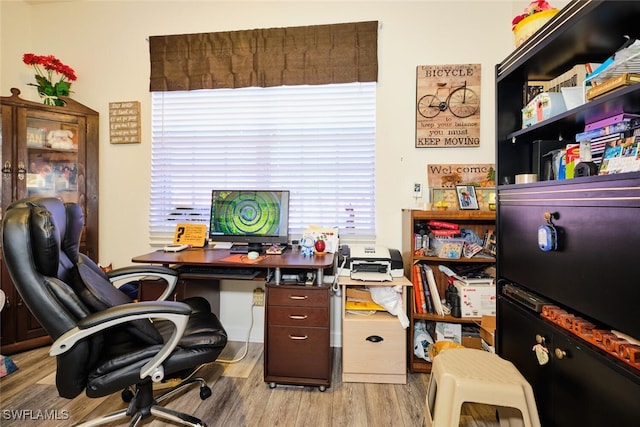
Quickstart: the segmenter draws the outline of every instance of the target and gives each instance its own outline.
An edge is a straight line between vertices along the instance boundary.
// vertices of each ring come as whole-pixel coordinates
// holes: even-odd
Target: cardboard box
[[[472,317],[480,317],[484,315],[488,315],[495,316],[496,312],[496,288],[494,284],[466,284],[462,281],[457,280],[453,283],[458,292],[460,298],[461,318]]]
[[[495,347],[495,337],[496,321],[496,317],[492,316],[484,315],[481,320],[480,331],[480,337],[490,346]]]
[[[477,349],[481,349],[482,347],[482,341],[480,337],[470,336],[466,335],[462,335],[462,344],[464,347]]]

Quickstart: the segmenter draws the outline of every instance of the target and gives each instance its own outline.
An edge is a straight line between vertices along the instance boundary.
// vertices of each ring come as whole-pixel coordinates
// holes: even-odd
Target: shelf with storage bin
[[[417,263],[425,263],[431,267],[441,299],[445,297],[445,292],[448,286],[447,276],[437,268],[440,264],[452,268],[466,264],[478,266],[485,264],[491,268],[496,262],[495,257],[489,256],[466,258],[443,258],[435,256],[425,256],[419,248],[422,242],[417,239],[421,231],[427,232],[427,222],[432,220],[449,222],[458,224],[459,228],[471,230],[482,239],[487,231],[495,231],[495,212],[482,210],[464,211],[432,211],[403,209],[402,214],[402,253],[406,276],[413,282],[413,265]],[[463,324],[480,324],[481,318],[460,318],[449,315],[442,316],[436,314],[415,312],[415,292],[410,292],[407,306],[409,315],[410,324],[408,340],[408,359],[410,372],[422,372],[427,373],[431,371],[430,363],[414,355],[413,348],[414,343],[415,321],[424,320],[428,322],[442,322]]]
[[[347,287],[402,286],[401,298],[403,307],[407,305],[408,297],[412,292],[411,282],[404,277],[400,278],[394,278],[392,282],[366,282],[345,277],[340,277],[339,282],[342,292],[342,382],[365,382],[406,384],[407,380],[406,350],[407,334],[398,317],[386,311],[377,311],[372,314],[365,312],[358,314],[345,309],[346,304]]]

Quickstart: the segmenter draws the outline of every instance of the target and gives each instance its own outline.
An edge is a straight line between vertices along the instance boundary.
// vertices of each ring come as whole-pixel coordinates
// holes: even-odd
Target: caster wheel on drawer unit
[[[326,391],[326,387],[324,386],[319,386],[319,391],[322,392]]]
[[[270,383],[269,384],[269,388],[272,389],[276,388],[277,384],[273,382],[272,382]]]

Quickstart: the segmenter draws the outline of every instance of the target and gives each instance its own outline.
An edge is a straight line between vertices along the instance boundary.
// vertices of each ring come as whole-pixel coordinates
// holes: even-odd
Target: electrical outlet
[[[264,295],[265,293],[263,289],[258,287],[253,290],[253,305],[256,306],[264,306]]]
[[[413,196],[416,198],[420,198],[422,195],[422,184],[420,183],[414,183],[413,190]]]

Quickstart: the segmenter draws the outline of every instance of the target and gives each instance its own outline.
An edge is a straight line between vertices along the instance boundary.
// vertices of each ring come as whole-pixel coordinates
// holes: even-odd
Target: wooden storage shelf
[[[404,209],[402,213],[402,233],[403,237],[402,252],[405,274],[413,283],[412,268],[415,263],[426,263],[432,268],[440,297],[444,298],[448,283],[446,275],[438,269],[438,265],[446,265],[450,267],[455,265],[472,264],[478,266],[482,264],[495,265],[496,261],[495,257],[480,257],[452,259],[433,256],[426,256],[416,253],[415,231],[417,222],[426,224],[429,220],[433,220],[457,223],[460,227],[474,231],[481,239],[487,230],[495,230],[495,211],[426,211]],[[415,292],[409,292],[408,313],[410,324],[408,340],[408,362],[411,372],[420,372],[427,373],[431,371],[431,363],[415,356],[413,348],[414,344],[415,320],[425,320],[429,322],[441,322],[465,324],[480,324],[480,318],[459,318],[448,315],[442,316],[435,314],[419,314],[414,312]]]
[[[418,320],[422,320],[433,321],[454,323],[471,324],[478,324],[481,322],[481,318],[476,317],[460,318],[454,317],[450,315],[446,315],[442,316],[435,314],[429,314],[431,313],[423,314],[413,313],[413,318]]]
[[[421,260],[434,262],[435,263],[495,263],[495,257],[485,258],[467,258],[451,259],[438,257],[428,256],[413,256],[414,261],[421,261]]]

